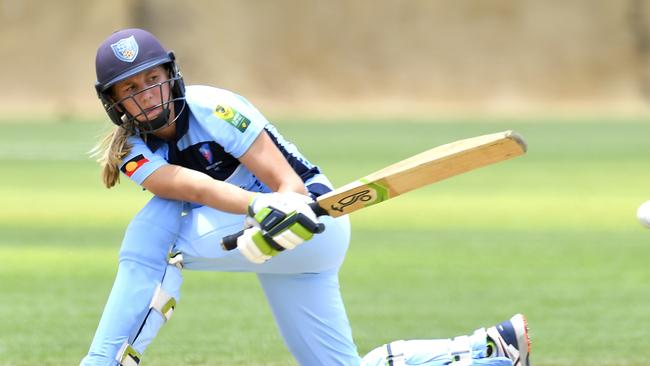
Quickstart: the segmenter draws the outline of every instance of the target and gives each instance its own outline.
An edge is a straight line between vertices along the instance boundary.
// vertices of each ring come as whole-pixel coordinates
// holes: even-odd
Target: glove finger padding
[[[248,209],[248,215],[245,221],[246,227],[256,227],[261,229],[261,236],[266,240],[269,247],[278,251],[294,248],[298,245],[312,238],[314,233],[319,233],[323,231],[324,227],[308,204],[313,201],[310,197],[291,192],[283,193],[260,194],[255,197]]]
[[[237,239],[237,248],[249,261],[258,264],[260,264],[265,262],[278,253],[278,251],[270,247],[259,228],[255,227],[246,229]]]
[[[249,215],[247,217],[245,222],[249,222],[249,225],[261,228],[268,231],[272,229],[284,220],[287,216],[296,211],[285,211],[272,206],[261,208],[257,213],[253,213],[249,207]]]
[[[267,235],[277,244],[286,249],[292,249],[303,242],[311,239],[315,233],[319,233],[323,231],[324,225],[320,223],[314,213],[309,208],[309,213],[296,212],[292,214],[270,230]]]

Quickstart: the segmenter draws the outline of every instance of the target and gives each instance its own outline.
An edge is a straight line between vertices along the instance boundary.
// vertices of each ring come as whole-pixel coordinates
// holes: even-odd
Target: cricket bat
[[[470,138],[457,141],[436,147],[386,167],[319,197],[310,206],[318,216],[327,215],[334,217],[342,216],[393,198],[410,191],[475,169],[523,155],[527,151],[527,146],[523,138],[514,131],[507,131]],[[222,246],[228,250],[236,248],[236,240],[241,232],[222,238]]]

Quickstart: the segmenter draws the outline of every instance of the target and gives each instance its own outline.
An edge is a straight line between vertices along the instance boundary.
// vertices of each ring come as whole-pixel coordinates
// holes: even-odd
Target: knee
[[[138,221],[134,221],[128,227],[125,234],[119,254],[119,262],[130,261],[156,268],[164,268],[167,262],[167,257],[171,246],[176,237],[162,228]]]
[[[295,250],[296,257],[300,257],[300,263],[299,268],[304,272],[324,272],[338,269],[343,262],[350,242],[350,225],[347,217],[331,218],[325,216],[322,220],[326,227],[323,233],[315,235],[313,239],[305,243]]]
[[[177,231],[180,226],[180,219],[183,209],[183,202],[165,199],[155,196],[135,215],[134,221],[137,220],[154,223],[160,226],[168,228],[172,231]]]
[[[119,255],[120,262],[130,261],[156,268],[164,268],[169,250],[176,240],[179,233],[182,204],[179,202],[166,200],[154,197],[136,216],[128,226],[122,244]]]

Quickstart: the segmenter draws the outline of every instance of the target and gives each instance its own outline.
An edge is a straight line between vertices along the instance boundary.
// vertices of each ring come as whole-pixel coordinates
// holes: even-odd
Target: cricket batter
[[[128,225],[120,251],[117,276],[88,353],[81,365],[138,365],[147,346],[172,314],[180,297],[181,269],[252,272],[256,273],[271,307],[276,323],[288,349],[301,365],[528,365],[529,342],[524,318],[519,314],[495,327],[478,330],[471,335],[442,340],[398,341],[379,347],[362,359],[358,355],[339,289],[338,273],[349,244],[350,228],[348,218],[316,217],[307,204],[333,188],[327,178],[272,126],[259,111],[244,98],[229,91],[205,86],[185,86],[173,53],[167,51],[153,35],[141,29],[125,29],[112,34],[100,45],[96,55],[97,93],[111,121],[117,126],[98,147],[105,185],[110,188],[118,182],[120,172],[155,195]],[[237,251],[224,251],[219,244],[222,237],[239,230],[246,229],[237,242]]]

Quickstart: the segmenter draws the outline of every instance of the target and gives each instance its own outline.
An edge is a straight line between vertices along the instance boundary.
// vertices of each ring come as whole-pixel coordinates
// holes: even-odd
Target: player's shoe
[[[529,338],[527,325],[525,317],[520,313],[507,320],[487,329],[487,338],[488,353],[492,357],[506,357],[513,361],[513,366],[530,366],[529,356],[531,348],[531,343]]]

